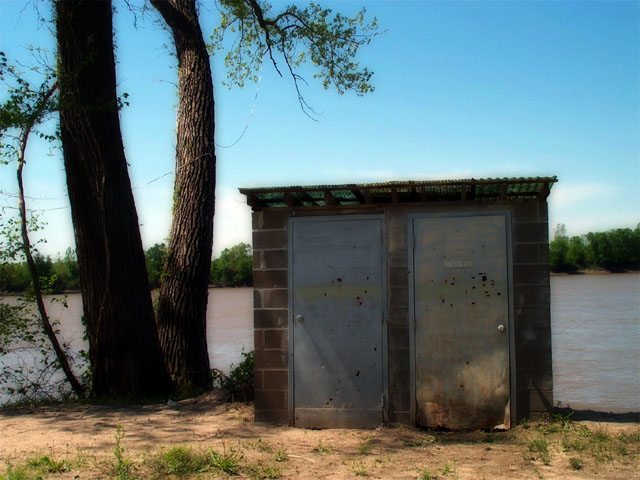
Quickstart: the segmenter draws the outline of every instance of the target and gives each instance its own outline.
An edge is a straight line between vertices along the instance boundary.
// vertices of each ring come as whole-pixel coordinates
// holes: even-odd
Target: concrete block
[[[539,254],[539,263],[548,264],[549,264],[549,244],[545,242],[546,243],[538,244]]]
[[[548,204],[546,200],[542,201],[538,201],[538,215],[539,221],[540,221],[548,222]]]
[[[538,306],[519,306],[514,309],[515,319],[516,331],[520,330],[542,328],[550,328],[550,309],[549,305],[542,305]]]
[[[516,374],[518,384],[529,390],[536,390],[536,389],[552,391],[553,389],[553,378],[552,371],[548,369],[522,369],[518,368]]]
[[[255,410],[267,410],[271,411],[278,410],[288,410],[288,396],[287,391],[277,391],[255,390]]]
[[[513,216],[515,222],[537,222],[539,219],[539,208],[537,200],[527,199],[513,204],[512,210]]]
[[[287,232],[286,230],[261,230],[253,232],[253,250],[270,249],[286,249],[288,241]]]
[[[539,244],[517,244],[514,246],[513,257],[513,261],[515,265],[520,264],[532,264],[539,263]]]
[[[395,390],[409,390],[410,386],[410,370],[407,368],[397,368],[389,371],[389,381],[390,389]]]
[[[516,222],[514,226],[513,239],[515,243],[543,243],[548,242],[548,225],[546,222],[530,223],[524,223]]]
[[[389,304],[390,308],[408,308],[408,287],[393,287],[389,289],[390,293]]]
[[[263,385],[263,390],[271,390],[284,391],[288,390],[288,371],[284,370],[265,370],[263,373],[264,378]]]
[[[399,308],[391,308],[389,312],[389,325],[396,327],[402,326],[407,327],[408,325],[408,318],[409,314],[408,311],[408,307],[403,307]]]
[[[266,210],[262,212],[263,214],[263,220],[262,229],[286,229],[288,224],[288,220],[290,216],[290,211],[272,211]]]
[[[544,285],[549,284],[549,268],[548,264],[533,264],[531,265],[514,265],[513,270],[514,285],[531,284],[538,285],[542,284]]]
[[[518,370],[537,370],[552,371],[551,345],[542,345],[541,345],[524,348],[516,348],[516,365]]]
[[[263,228],[262,226],[263,222],[263,220],[262,222],[263,216],[262,212],[252,212],[252,229],[254,230],[258,230]]]
[[[257,309],[254,312],[254,328],[284,328],[288,327],[288,309],[273,309],[269,310]]]
[[[264,349],[287,349],[288,345],[288,329],[270,329],[264,330]]]
[[[254,350],[260,350],[264,349],[264,330],[260,329],[254,329]]]
[[[254,270],[264,268],[264,267],[262,259],[262,251],[253,251],[252,266]]]
[[[404,349],[402,350],[391,351],[389,356],[390,356],[389,366],[390,370],[405,369],[410,369],[410,353],[409,349]]]
[[[287,350],[255,350],[254,356],[255,368],[264,370],[269,369],[286,369],[288,365],[288,359]]]
[[[253,286],[258,289],[283,288],[287,288],[288,282],[288,270],[254,270],[253,275]]]
[[[393,352],[394,351],[404,349],[409,349],[409,329],[405,326],[399,327],[395,327],[395,326],[389,329],[389,350]]]
[[[515,343],[516,349],[529,348],[541,345],[551,345],[551,330],[550,326],[538,326],[536,327],[526,326],[515,331]]]
[[[410,425],[410,417],[409,419],[410,413],[407,411],[391,411],[389,414],[389,421],[392,423],[396,423],[404,425]]]
[[[553,392],[550,390],[536,390],[530,391],[529,412],[546,412],[551,413],[553,409]]]
[[[263,308],[288,308],[288,291],[285,287],[284,289],[274,289],[262,290],[262,302]]]
[[[398,287],[408,287],[409,278],[407,268],[401,267],[391,267],[390,269],[389,284],[391,288]]]
[[[545,306],[550,304],[550,290],[549,285],[514,285],[514,306],[518,307],[519,306],[530,305]]]
[[[277,269],[281,268],[286,269],[288,266],[288,250],[268,250],[262,252],[263,256],[263,262],[264,268],[269,269]]]
[[[390,407],[391,411],[408,411],[410,403],[409,400],[410,396],[408,390],[392,390],[391,393],[390,403]]]
[[[255,370],[254,368],[254,390],[262,390],[263,388],[263,371],[261,370]]]
[[[288,410],[273,411],[261,410],[255,410],[255,422],[261,422],[268,423],[278,425],[288,425],[289,423]]]

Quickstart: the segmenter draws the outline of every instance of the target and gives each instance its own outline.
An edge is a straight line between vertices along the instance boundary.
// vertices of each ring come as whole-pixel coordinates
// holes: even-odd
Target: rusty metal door
[[[380,218],[345,217],[325,219],[292,219],[290,237],[291,244],[290,324],[292,357],[290,410],[295,426],[310,428],[374,427],[382,423],[383,407],[383,316],[384,292],[382,222]]]
[[[510,428],[510,357],[509,290],[506,219],[503,215],[448,217],[413,217],[413,310],[415,322],[414,339],[414,368],[415,416],[416,424],[431,428],[441,427],[455,429]]]

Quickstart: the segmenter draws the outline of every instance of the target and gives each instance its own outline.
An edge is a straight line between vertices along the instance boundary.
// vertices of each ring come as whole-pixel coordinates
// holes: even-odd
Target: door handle
[[[497,329],[499,332],[503,332],[505,330],[505,326],[503,324],[499,324],[501,325],[498,325]]]

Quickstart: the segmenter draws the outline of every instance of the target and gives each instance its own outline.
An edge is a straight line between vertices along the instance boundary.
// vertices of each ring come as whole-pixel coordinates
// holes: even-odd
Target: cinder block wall
[[[290,212],[286,211],[253,212],[253,268],[254,302],[255,402],[255,420],[283,424],[288,423],[288,242],[287,225]]]
[[[384,207],[387,256],[387,294],[389,393],[389,421],[410,424],[410,372],[408,264],[408,214],[423,213],[443,211],[504,210],[511,211],[513,286],[516,362],[516,421],[526,417],[538,417],[550,411],[553,405],[551,351],[547,204],[545,200],[525,200],[508,202],[436,204],[422,207],[398,205]],[[293,210],[266,210],[253,213],[255,365],[255,420],[288,424],[288,241],[287,224]],[[365,209],[304,211],[305,215],[381,213],[379,209]]]
[[[532,200],[514,204],[512,208],[513,256],[513,282],[515,330],[517,393],[517,420],[528,417],[534,419],[550,412],[553,407],[553,396],[550,303],[550,284],[548,230],[548,209],[546,200],[539,201]]]

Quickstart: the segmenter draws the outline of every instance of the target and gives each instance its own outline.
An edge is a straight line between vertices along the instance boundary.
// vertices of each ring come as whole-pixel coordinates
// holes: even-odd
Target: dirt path
[[[627,479],[640,478],[640,426],[636,423],[590,422],[562,422],[521,425],[509,432],[494,433],[478,432],[457,433],[424,431],[401,426],[390,426],[372,431],[360,430],[307,430],[253,423],[252,406],[220,404],[213,394],[171,405],[120,408],[78,405],[0,411],[0,474],[12,471],[45,456],[56,461],[67,461],[64,472],[47,474],[48,478],[114,478],[116,425],[120,425],[124,435],[120,441],[125,457],[132,462],[130,478],[167,478],[156,467],[162,452],[176,446],[186,446],[194,452],[213,450],[222,454],[233,454],[240,465],[239,478],[298,478],[305,479],[366,477],[383,479],[484,478],[526,478],[571,479],[598,478]],[[208,468],[196,478],[211,478],[223,475]],[[168,478],[187,478],[184,474]]]

